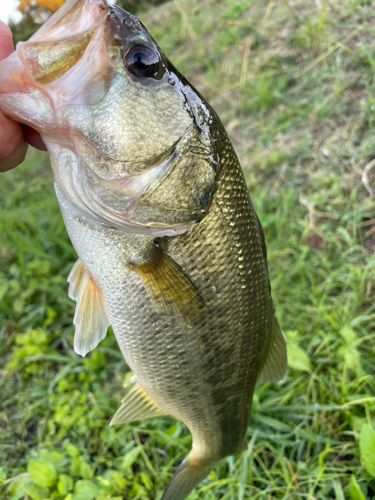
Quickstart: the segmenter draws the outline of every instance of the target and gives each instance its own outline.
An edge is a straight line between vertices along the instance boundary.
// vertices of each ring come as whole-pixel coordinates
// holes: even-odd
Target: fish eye
[[[134,45],[128,52],[125,57],[125,65],[130,73],[137,77],[150,78],[156,78],[158,74],[160,66],[160,62],[159,55],[156,50],[155,50],[149,46],[143,45]]]

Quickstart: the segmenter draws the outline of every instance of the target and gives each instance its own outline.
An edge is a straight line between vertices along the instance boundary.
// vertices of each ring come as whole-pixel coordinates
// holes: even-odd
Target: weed
[[[331,499],[371,500],[375,498],[374,455],[372,445],[375,425],[374,338],[375,237],[374,180],[373,160],[375,156],[373,70],[375,63],[373,2],[345,0],[309,3],[298,0],[288,2],[177,0],[148,11],[142,19],[171,60],[210,101],[225,123],[242,163],[253,200],[265,230],[273,295],[278,317],[289,345],[289,370],[283,382],[261,385],[256,392],[247,434],[247,449],[241,455],[223,460],[188,499],[260,499],[324,500]],[[112,428],[107,425],[120,403],[123,383],[130,375],[111,333],[85,360],[73,353],[73,303],[68,299],[66,277],[76,258],[65,231],[52,187],[52,176],[46,157],[33,151],[21,167],[1,176],[0,205],[0,354],[1,358],[0,465],[0,496],[8,500],[32,499],[107,500],[159,498],[172,472],[191,447],[191,437],[185,427],[167,416]]]

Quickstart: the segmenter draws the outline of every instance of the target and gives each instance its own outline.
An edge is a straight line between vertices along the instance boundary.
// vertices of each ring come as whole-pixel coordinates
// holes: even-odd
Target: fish
[[[183,500],[223,458],[242,451],[256,383],[279,381],[285,374],[287,357],[285,341],[277,322],[270,289],[265,241],[261,225],[251,201],[241,166],[226,131],[212,107],[173,65],[137,18],[105,0],[68,0],[28,41],[18,43],[15,52],[0,63],[0,110],[13,119],[30,126],[40,133],[47,148],[54,175],[56,194],[67,231],[79,258],[69,276],[69,296],[76,301],[74,350],[82,356],[95,349],[111,325],[124,359],[134,375],[112,420],[112,425],[165,415],[181,420],[192,434],[192,449],[173,475],[162,496],[162,500]]]

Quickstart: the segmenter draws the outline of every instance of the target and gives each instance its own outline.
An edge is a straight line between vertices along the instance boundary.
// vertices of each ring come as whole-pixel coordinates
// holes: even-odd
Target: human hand
[[[16,167],[23,162],[29,144],[38,149],[46,150],[45,146],[39,134],[31,128],[24,126],[8,118],[0,111],[0,172],[4,172]],[[14,50],[11,31],[6,24],[0,21],[0,60],[4,59]]]

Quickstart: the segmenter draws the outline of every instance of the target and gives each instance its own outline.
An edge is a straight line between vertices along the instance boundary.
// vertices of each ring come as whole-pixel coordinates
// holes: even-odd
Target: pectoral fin
[[[261,383],[268,382],[275,382],[281,380],[285,374],[287,366],[287,353],[285,340],[275,317],[273,315],[273,320],[271,342],[266,360],[259,377],[257,381]]]
[[[167,415],[164,411],[152,398],[144,388],[137,382],[134,385],[126,395],[122,401],[122,404],[115,414],[111,421],[110,425],[114,425],[158,416]]]
[[[80,292],[82,281],[85,271],[84,267],[79,258],[74,265],[67,279],[69,283],[69,287],[68,294],[71,299],[77,301]]]
[[[106,335],[109,322],[103,297],[101,291],[90,274],[84,268],[80,260],[78,260],[69,275],[68,280],[70,284],[69,291],[69,296],[77,302],[75,314],[73,322],[76,327],[74,341],[74,350],[80,355],[85,356],[89,351],[93,350]]]
[[[181,315],[187,326],[191,326],[200,316],[206,309],[204,302],[193,284],[181,266],[170,257],[161,249],[156,247],[154,253],[148,262],[144,264],[130,263],[131,267],[137,272],[157,310],[169,316]]]

